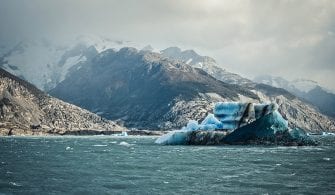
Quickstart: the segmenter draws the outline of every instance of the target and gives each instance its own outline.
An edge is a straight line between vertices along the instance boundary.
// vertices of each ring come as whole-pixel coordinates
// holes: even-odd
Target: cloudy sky
[[[44,37],[50,37],[56,40],[69,40],[79,34],[90,34],[118,39],[150,44],[154,47],[161,48],[172,46],[179,46],[184,49],[194,49],[201,54],[214,57],[224,68],[251,78],[260,74],[270,74],[283,77],[287,79],[304,78],[315,80],[327,87],[335,90],[335,1],[310,0],[251,0],[229,0],[124,0],[120,1],[104,0],[0,0],[0,41],[4,43],[25,39]]]

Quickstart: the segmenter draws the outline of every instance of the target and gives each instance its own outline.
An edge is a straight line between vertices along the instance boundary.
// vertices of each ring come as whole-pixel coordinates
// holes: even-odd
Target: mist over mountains
[[[335,116],[335,94],[330,90],[322,87],[316,82],[311,80],[305,79],[298,79],[291,81],[285,79],[280,77],[275,77],[268,75],[263,75],[255,78],[254,81],[256,82],[265,84],[280,88],[286,89],[286,90],[300,98],[301,98],[315,106],[323,113],[334,118]]]
[[[66,46],[60,47],[41,42],[21,42],[13,48],[8,49],[0,55],[1,62],[0,66],[10,72],[32,83],[50,94],[63,100],[89,110],[108,119],[114,120],[123,125],[130,128],[149,129],[155,130],[162,129],[177,129],[185,125],[189,119],[201,120],[211,111],[214,102],[221,101],[276,102],[280,107],[279,111],[290,121],[290,126],[303,128],[312,131],[328,130],[334,128],[334,120],[318,112],[310,102],[296,96],[285,89],[273,87],[267,84],[260,84],[221,68],[213,58],[200,55],[193,50],[182,50],[177,47],[171,47],[159,51],[149,45],[142,45],[119,41],[103,40],[76,41]],[[138,48],[125,47],[130,45]]]
[[[0,194],[215,194],[334,194],[335,150],[335,0],[111,0],[0,0]]]

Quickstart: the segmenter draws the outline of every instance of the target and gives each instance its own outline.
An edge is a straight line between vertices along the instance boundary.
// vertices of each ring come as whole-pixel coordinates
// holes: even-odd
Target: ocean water
[[[155,137],[140,137],[118,138],[106,136],[95,136],[91,137],[0,137],[0,194],[335,194],[335,136],[319,138],[321,145],[316,147],[273,147],[251,146],[163,146],[154,144]]]

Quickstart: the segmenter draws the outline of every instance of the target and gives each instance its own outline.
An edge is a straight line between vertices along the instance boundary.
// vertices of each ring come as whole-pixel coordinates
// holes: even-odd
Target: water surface
[[[155,137],[144,137],[118,138],[106,136],[94,136],[90,137],[0,137],[0,194],[156,194],[310,194],[335,194],[335,138],[331,136],[320,138],[322,145],[315,147],[278,147],[244,146],[162,146],[154,144]]]

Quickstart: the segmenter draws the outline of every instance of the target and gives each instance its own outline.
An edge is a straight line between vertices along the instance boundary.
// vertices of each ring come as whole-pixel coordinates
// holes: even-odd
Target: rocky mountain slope
[[[49,92],[53,95],[69,102],[83,107],[109,119],[117,120],[126,126],[144,129],[177,129],[185,125],[189,119],[202,120],[212,108],[215,101],[234,101],[263,102],[276,101],[280,106],[280,110],[286,118],[290,119],[290,126],[297,126],[312,131],[328,130],[335,129],[334,121],[325,116],[320,114],[312,107],[304,103],[289,92],[266,85],[257,84],[249,80],[221,69],[207,57],[203,59],[193,57],[186,61],[166,55],[164,51],[160,54],[147,51],[141,51],[131,48],[124,48],[119,51],[107,50],[99,54],[93,59],[82,64],[78,70],[74,71],[62,82]],[[191,67],[192,61],[196,64],[201,63],[203,69]],[[223,75],[229,75],[228,79]],[[235,82],[225,83],[231,80]],[[195,52],[190,52],[193,56]]]
[[[251,92],[244,90],[238,86],[227,84],[219,81],[210,76],[202,70],[192,68],[186,64],[164,58],[160,55],[156,53],[146,52],[139,51],[133,48],[124,48],[117,52],[110,50],[104,51],[91,61],[81,65],[81,68],[69,75],[67,79],[62,82],[54,89],[50,91],[51,94],[64,100],[83,107],[109,119],[122,121],[129,127],[156,129],[165,129],[178,128],[183,125],[190,119],[196,116],[200,118],[204,117],[211,107],[210,104],[216,101],[235,101],[239,100],[239,94],[254,98],[258,97]]]
[[[289,92],[302,99],[305,100],[318,108],[322,113],[334,118],[335,118],[335,94],[324,88],[320,86],[317,82],[309,80],[304,79],[300,79],[289,81],[285,79],[280,77],[276,77],[268,75],[260,75],[253,80],[256,82],[261,83],[273,86],[279,88],[283,88],[289,91]]]
[[[199,68],[202,69],[214,77],[224,82],[232,84],[236,84],[245,86],[249,84],[250,84],[251,80],[244,78],[237,74],[229,72],[224,69],[220,68],[217,63],[213,58],[206,56],[202,56],[197,53],[193,50],[186,50],[182,51],[180,48],[176,47],[170,47],[166,49],[165,49],[160,52],[162,56],[172,59],[181,61],[182,62],[190,65],[195,68]]]
[[[305,99],[298,94],[291,93],[283,89],[288,89],[283,80],[278,80],[275,82],[281,86],[274,85],[274,88],[271,83],[258,84],[258,83],[242,77],[241,76],[227,71],[219,67],[215,60],[209,57],[200,55],[193,51],[191,52],[188,50],[183,51],[176,47],[172,47],[161,51],[162,55],[171,59],[175,59],[185,63],[189,62],[188,64],[194,67],[202,69],[215,78],[226,83],[235,84],[239,85],[255,93],[261,102],[276,102],[279,106],[279,111],[288,119],[291,127],[300,127],[312,131],[324,130],[325,131],[335,129],[335,124],[334,119],[319,113],[319,109],[310,103],[313,101],[310,101]],[[241,98],[241,101],[259,101],[246,98]],[[316,100],[321,101],[325,99],[319,96],[314,96]],[[327,96],[327,101],[332,102],[333,100]]]
[[[334,127],[332,120],[322,115],[304,99],[298,99],[293,95],[284,90],[262,85],[220,68],[213,58],[202,56],[191,50],[183,51],[176,47],[169,48],[156,53],[156,63],[165,67],[164,61],[175,61],[166,63],[174,64],[175,68],[168,68],[176,71],[169,72],[170,80],[182,78],[188,78],[192,82],[167,82],[175,85],[168,85],[155,78],[148,78],[136,76],[135,70],[130,71],[131,65],[124,67],[120,66],[116,72],[123,72],[122,78],[114,73],[114,65],[110,67],[110,59],[99,63],[106,67],[95,70],[96,60],[107,54],[111,58],[115,57],[107,52],[99,53],[111,47],[115,53],[123,47],[129,45],[134,45],[142,50],[131,53],[123,59],[119,59],[119,64],[139,64],[139,60],[132,57],[136,55],[142,55],[156,51],[150,46],[144,47],[135,43],[120,41],[114,41],[104,38],[82,37],[70,44],[55,44],[48,41],[23,41],[12,47],[1,47],[0,54],[0,66],[17,76],[32,83],[45,91],[52,89],[62,82],[57,89],[64,88],[60,97],[84,107],[100,115],[113,119],[118,119],[120,123],[124,122],[127,126],[154,129],[158,128],[168,129],[181,127],[195,114],[199,120],[209,111],[214,101],[250,101],[254,102],[269,101],[282,101],[282,111],[292,119],[292,126],[299,126],[312,130],[328,130]],[[200,73],[196,75],[191,68],[179,68],[184,66],[198,68],[198,72],[204,71],[209,74],[201,76],[206,78],[210,75],[216,79],[232,85],[228,86],[229,90],[224,89],[225,93],[217,91],[222,89],[216,81],[208,80],[204,83],[194,83]],[[117,89],[129,85],[134,82],[138,85],[133,84],[131,90],[138,89],[134,94],[124,89],[121,93],[109,93]],[[147,120],[146,115],[153,108],[159,109],[155,113],[165,117],[153,116]],[[76,81],[80,76],[77,72],[82,74],[80,81],[86,84],[69,84],[69,80]],[[73,95],[79,90],[75,87],[82,87],[86,93],[80,92],[82,97]],[[87,68],[87,64],[91,64],[92,74],[83,73]],[[96,77],[94,84],[88,82],[85,76]],[[152,93],[151,86],[161,95],[146,95]],[[157,66],[153,66],[156,71],[165,70]],[[141,98],[147,101],[157,102],[150,104],[144,103]],[[130,106],[116,106],[120,103],[125,105],[129,102]],[[135,114],[133,105],[140,113]],[[136,71],[145,72],[136,66]],[[242,90],[244,92],[236,92],[235,88]],[[68,86],[72,86],[71,90],[65,90]],[[77,78],[71,78],[72,72]],[[153,72],[150,67],[146,72]],[[151,63],[149,59],[144,64]],[[104,71],[112,73],[107,75]],[[131,75],[124,71],[129,71]],[[146,74],[150,77],[154,75]],[[111,84],[115,80],[117,83]],[[222,86],[227,87],[226,83]],[[116,79],[109,78],[112,76]]]
[[[57,99],[50,96],[41,91],[31,84],[13,75],[2,69],[0,69],[0,134],[4,135],[19,134],[66,134],[70,132],[86,130],[115,131],[119,131],[124,129],[114,123],[88,111]]]

